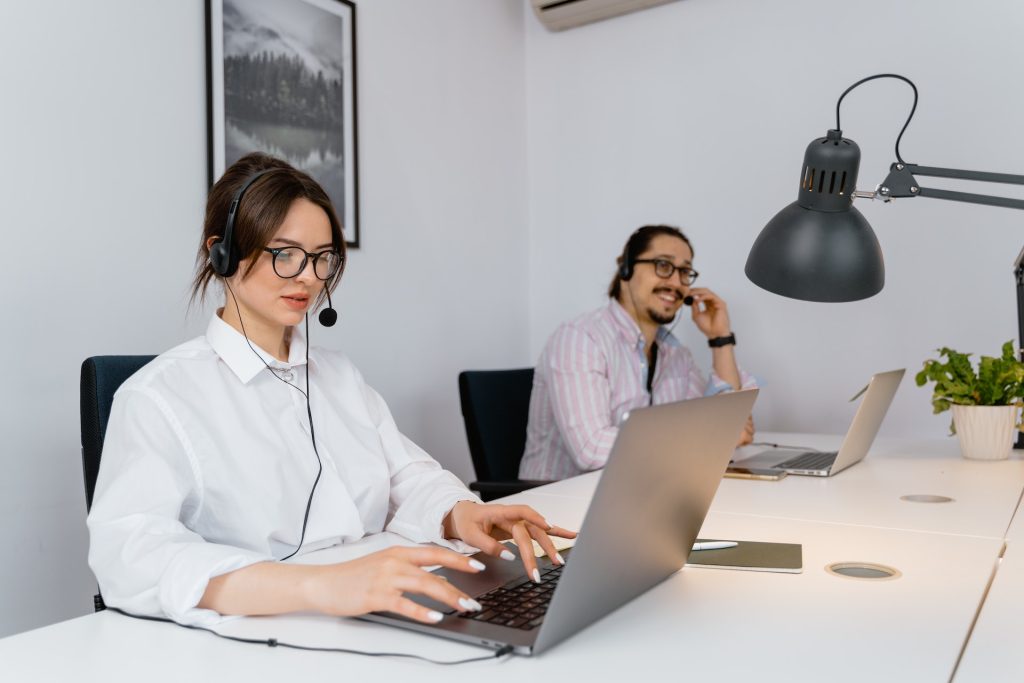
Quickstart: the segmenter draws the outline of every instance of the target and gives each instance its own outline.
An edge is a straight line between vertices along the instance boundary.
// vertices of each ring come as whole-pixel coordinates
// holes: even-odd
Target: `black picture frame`
[[[208,177],[211,187],[228,165],[252,150],[276,155],[313,176],[324,188],[334,203],[349,248],[360,247],[358,161],[356,29],[356,5],[350,0],[206,0],[206,29]]]

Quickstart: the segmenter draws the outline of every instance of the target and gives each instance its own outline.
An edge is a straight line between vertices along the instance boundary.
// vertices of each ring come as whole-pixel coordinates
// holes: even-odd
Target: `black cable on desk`
[[[444,661],[409,653],[379,652],[372,652],[343,648],[321,647],[298,645],[280,641],[274,638],[262,639],[226,635],[206,627],[195,625],[182,624],[166,618],[133,614],[116,607],[108,607],[108,611],[113,611],[128,617],[142,620],[171,623],[188,629],[208,632],[220,638],[232,641],[250,644],[261,644],[270,647],[279,647],[299,650],[321,652],[332,652],[374,657],[410,658],[438,665],[449,666],[504,658],[513,653],[513,647],[509,645],[504,646],[490,655],[465,659]]]

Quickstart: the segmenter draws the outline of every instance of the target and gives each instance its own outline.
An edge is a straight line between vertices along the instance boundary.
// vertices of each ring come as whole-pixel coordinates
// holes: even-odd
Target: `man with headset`
[[[664,225],[642,226],[631,235],[617,261],[618,267],[608,290],[609,304],[560,326],[546,344],[536,367],[530,405],[527,442],[519,473],[522,479],[559,480],[604,466],[624,415],[631,409],[756,386],[753,378],[740,370],[735,359],[736,336],[732,332],[726,302],[709,289],[692,286],[698,275],[693,268],[693,250],[689,240],[678,228]],[[680,344],[668,328],[683,305],[690,307],[693,322],[707,338],[713,356],[710,380],[703,377],[688,348]],[[754,427],[750,418],[738,441],[740,445],[752,442]]]

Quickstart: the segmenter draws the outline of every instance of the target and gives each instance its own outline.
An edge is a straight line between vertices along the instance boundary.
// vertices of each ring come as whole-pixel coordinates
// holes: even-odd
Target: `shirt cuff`
[[[186,625],[209,626],[217,624],[228,618],[212,610],[196,607],[207,589],[210,579],[265,561],[274,561],[272,557],[235,548],[209,543],[197,543],[193,548],[181,553],[171,561],[159,583],[158,598],[161,609],[167,617],[180,624]]]
[[[401,535],[417,543],[434,543],[464,553],[475,552],[474,548],[460,541],[444,538],[443,525],[444,518],[458,502],[465,500],[481,504],[480,499],[470,491],[450,473],[443,472],[439,481],[433,482],[429,503],[413,506],[403,506],[387,526],[387,530]],[[410,507],[419,508],[422,514],[414,515]],[[450,482],[443,480],[450,477]]]
[[[458,502],[465,501],[469,501],[478,504],[483,504],[481,500],[467,490],[465,495],[458,497],[453,497],[450,504],[445,508],[437,518],[436,523],[434,527],[437,532],[437,536],[431,542],[464,554],[476,554],[480,549],[470,545],[458,539],[449,539],[444,537],[443,521],[445,517],[454,507]]]
[[[710,396],[725,392],[733,391],[733,386],[720,378],[717,374],[712,371],[707,388],[704,395]],[[739,372],[741,385],[740,389],[745,390],[759,387],[761,385],[756,376],[749,374],[740,367]]]

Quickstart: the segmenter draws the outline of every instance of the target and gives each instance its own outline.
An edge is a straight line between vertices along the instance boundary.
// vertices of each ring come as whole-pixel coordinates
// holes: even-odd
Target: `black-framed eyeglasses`
[[[308,262],[312,259],[314,274],[320,280],[325,281],[331,278],[339,269],[342,263],[342,258],[339,252],[333,249],[314,253],[307,252],[299,246],[289,246],[285,247],[273,248],[263,247],[264,251],[272,254],[274,271],[280,278],[289,279],[297,276],[305,269]]]
[[[690,285],[700,276],[698,272],[686,266],[677,266],[670,261],[663,259],[637,259],[633,263],[650,263],[654,265],[655,274],[664,279],[669,279],[678,271],[680,275],[681,282],[685,285]]]

